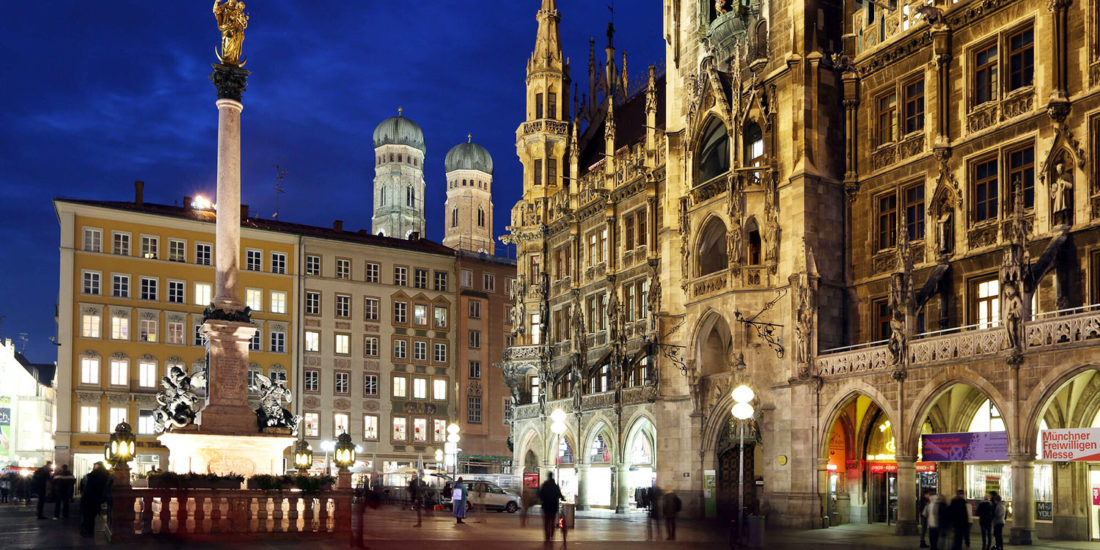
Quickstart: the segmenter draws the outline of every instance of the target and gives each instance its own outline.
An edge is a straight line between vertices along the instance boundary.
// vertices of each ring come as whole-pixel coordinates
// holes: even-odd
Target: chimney
[[[184,196],[183,201],[183,206],[186,211],[190,211],[192,208],[191,206],[193,201],[193,197],[189,196]]]
[[[140,180],[136,180],[134,183],[135,191],[135,205],[143,205],[143,196],[144,182]]]
[[[367,235],[367,231],[365,229],[361,229],[357,231],[358,235],[365,236]]]
[[[334,220],[333,225],[333,229],[338,232],[342,232],[343,230],[343,221],[341,220]]]
[[[416,231],[414,231],[409,234],[408,240],[413,241],[419,240],[420,238],[420,233]]]
[[[246,204],[241,204],[240,209],[240,218],[243,219],[247,219],[249,216],[249,206]]]

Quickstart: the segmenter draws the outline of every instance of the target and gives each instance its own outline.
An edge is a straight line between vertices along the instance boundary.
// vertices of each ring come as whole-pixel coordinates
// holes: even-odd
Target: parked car
[[[514,514],[521,506],[521,499],[519,495],[509,490],[504,489],[492,482],[480,480],[472,480],[466,483],[469,490],[469,503],[475,507],[490,510],[505,511]]]

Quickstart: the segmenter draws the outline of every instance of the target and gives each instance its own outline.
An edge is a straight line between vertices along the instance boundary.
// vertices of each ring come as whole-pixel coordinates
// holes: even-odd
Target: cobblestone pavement
[[[519,514],[480,512],[472,514],[463,525],[457,525],[447,511],[424,514],[421,527],[415,527],[415,513],[394,507],[384,507],[369,511],[364,542],[371,550],[391,549],[410,550],[422,548],[435,550],[468,549],[481,550],[555,548],[643,550],[653,548],[688,549],[730,549],[728,535],[719,524],[680,520],[676,541],[647,540],[645,516],[638,511],[623,516],[600,510],[578,513],[576,529],[570,530],[567,546],[561,542],[560,535],[550,547],[542,542],[541,517],[536,509],[525,527],[521,527]],[[35,520],[35,508],[0,504],[0,550],[109,548],[123,550],[147,548],[265,550],[278,550],[308,546],[310,550],[348,549],[347,538],[329,539],[305,535],[263,540],[172,541],[165,540],[120,544],[107,544],[101,519],[94,539],[81,539],[77,532],[78,520],[75,515],[67,520]],[[823,530],[769,532],[763,547],[769,550],[831,550],[835,549],[870,550],[917,549],[917,537],[895,537],[888,526],[846,525]],[[1073,550],[1100,547],[1094,542],[1043,541],[1031,548],[1038,550]]]

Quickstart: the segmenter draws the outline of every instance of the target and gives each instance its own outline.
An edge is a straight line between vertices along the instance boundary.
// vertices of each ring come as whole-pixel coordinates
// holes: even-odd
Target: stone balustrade
[[[514,412],[514,418],[517,420],[529,419],[538,417],[539,413],[539,408],[537,404],[526,404],[515,407]]]
[[[1008,347],[1007,333],[1004,327],[991,327],[980,330],[961,330],[957,332],[930,335],[910,341],[908,347],[909,368],[913,368],[987,357],[998,354]],[[1038,319],[1024,323],[1024,339],[1025,351],[1055,349],[1059,347],[1076,345],[1100,339],[1100,309]],[[885,344],[823,353],[815,359],[817,375],[827,378],[878,371],[884,372],[890,368],[890,357]]]
[[[278,536],[300,533],[325,536],[346,534],[351,530],[352,494],[350,490],[324,491],[318,494],[307,495],[297,491],[272,492],[257,490],[243,490],[116,488],[112,493],[111,513],[109,519],[109,537],[112,542],[187,537],[199,535],[221,535],[257,537]]]

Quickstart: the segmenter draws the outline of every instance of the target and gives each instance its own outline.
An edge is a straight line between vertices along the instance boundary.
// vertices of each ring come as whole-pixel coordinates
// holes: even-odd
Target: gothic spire
[[[555,0],[543,0],[541,7],[537,14],[538,28],[535,47],[528,64],[528,75],[535,71],[548,69],[563,71],[563,57],[561,45],[559,25],[561,17],[557,9]]]

